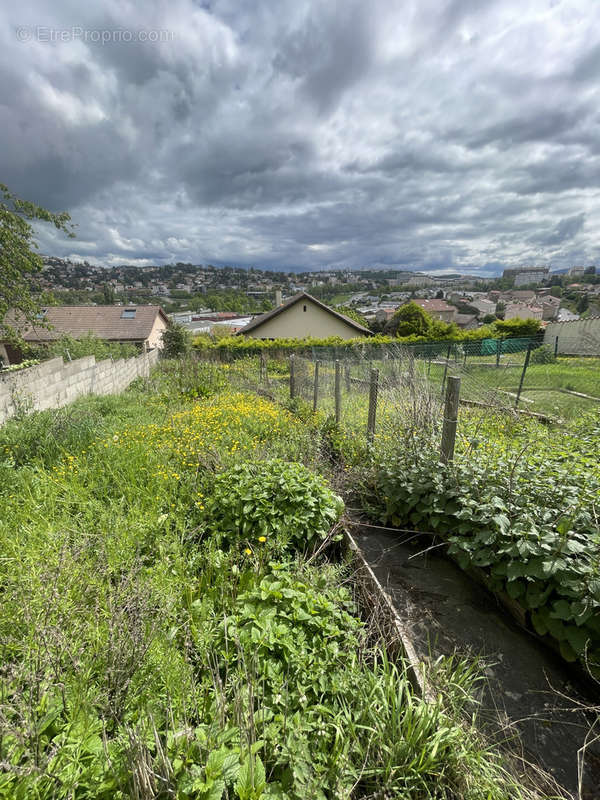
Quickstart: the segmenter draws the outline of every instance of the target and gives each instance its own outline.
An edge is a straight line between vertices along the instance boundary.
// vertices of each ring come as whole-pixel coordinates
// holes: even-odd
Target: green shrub
[[[552,348],[546,345],[543,345],[531,352],[530,360],[532,364],[550,364],[555,363],[557,359]]]
[[[542,330],[542,326],[539,320],[532,318],[523,319],[517,318],[513,318],[508,320],[497,320],[493,325],[496,335],[504,337],[517,338],[536,336]]]
[[[99,338],[92,332],[77,338],[65,334],[55,341],[33,348],[31,352],[33,356],[41,360],[45,360],[56,357],[61,357],[66,361],[94,355],[97,361],[113,358],[113,359],[128,358],[139,355],[140,351],[135,345],[116,342],[110,342]]]
[[[343,501],[326,486],[321,478],[300,464],[275,459],[257,464],[246,463],[239,464],[217,476],[211,495],[206,502],[205,516],[207,529],[219,539],[251,549],[259,543],[278,551],[289,549],[308,551],[316,541],[325,538],[333,525],[339,518],[343,509]]]
[[[266,351],[270,356],[279,355],[286,357],[293,353],[300,354],[317,352],[322,353],[324,357],[333,350],[337,353],[349,353],[356,352],[363,356],[377,357],[385,346],[407,344],[430,343],[440,345],[450,342],[473,342],[499,335],[491,325],[468,331],[462,331],[455,325],[434,320],[429,333],[415,334],[400,337],[377,334],[368,338],[344,339],[334,336],[323,339],[308,337],[303,339],[285,338],[266,340],[240,336],[229,336],[215,340],[201,334],[193,339],[193,349],[204,357],[217,357],[223,360],[257,354]]]

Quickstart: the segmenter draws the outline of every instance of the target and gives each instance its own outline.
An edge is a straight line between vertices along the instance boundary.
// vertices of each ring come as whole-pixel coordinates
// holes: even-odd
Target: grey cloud
[[[553,230],[546,234],[538,235],[532,238],[536,242],[548,246],[553,246],[560,245],[573,239],[583,230],[585,222],[585,213],[581,213],[560,220]]]
[[[316,105],[320,112],[331,111],[344,93],[365,74],[372,62],[374,53],[373,20],[376,6],[352,0],[339,9],[335,5],[319,7],[319,13],[311,14],[305,19],[299,28],[292,31],[285,37],[279,50],[273,60],[275,70],[280,71],[299,81],[301,89]]]
[[[42,250],[104,260],[185,260],[309,268],[374,264],[492,271],[506,265],[541,259],[565,267],[574,253],[600,254],[600,137],[595,84],[600,43],[600,7],[591,0],[578,0],[589,16],[586,31],[543,0],[409,0],[401,5],[281,0],[276,9],[268,0],[216,0],[198,5],[191,0],[121,4],[103,0],[92,7],[60,0],[49,9],[39,0],[25,0],[19,12],[0,10],[0,179],[16,191],[55,210],[67,208],[79,226],[75,243],[40,228]],[[98,45],[17,43],[13,28],[28,22],[100,28],[172,29],[173,42]]]
[[[571,75],[573,80],[577,82],[587,82],[597,80],[600,75],[600,44],[596,44],[586,53],[576,61]]]
[[[558,109],[540,109],[532,112],[528,111],[520,116],[509,118],[479,131],[467,140],[467,147],[478,148],[494,143],[503,149],[530,142],[552,141],[560,137],[565,133],[570,131],[584,119],[587,113],[580,110],[566,111]]]

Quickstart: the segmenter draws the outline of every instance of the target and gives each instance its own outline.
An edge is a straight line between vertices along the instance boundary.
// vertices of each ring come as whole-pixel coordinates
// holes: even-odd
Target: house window
[[[303,312],[307,312],[307,305],[303,305]]]
[[[121,318],[126,319],[134,319],[136,314],[136,309],[134,308],[126,308],[122,310]]]

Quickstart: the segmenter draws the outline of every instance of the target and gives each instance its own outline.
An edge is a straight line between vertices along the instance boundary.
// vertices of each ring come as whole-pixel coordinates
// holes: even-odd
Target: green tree
[[[363,315],[354,309],[348,306],[343,305],[341,306],[337,306],[335,310],[340,313],[356,322],[364,327],[367,327],[367,323]]]
[[[116,297],[114,289],[109,283],[104,283],[102,291],[102,298],[105,305],[114,305]]]
[[[585,312],[589,307],[589,300],[587,294],[583,294],[579,299],[576,306],[577,312],[581,314]]]
[[[393,336],[428,335],[433,331],[433,318],[420,306],[413,302],[409,302],[401,307],[392,317],[387,323],[385,327],[385,333]]]
[[[74,236],[69,214],[65,213],[53,213],[29,201],[22,200],[9,191],[8,187],[0,183],[0,337],[18,340],[18,332],[7,318],[8,311],[12,309],[20,320],[33,321],[40,310],[40,295],[35,293],[35,278],[41,272],[43,264],[41,257],[35,252],[37,245],[34,240],[34,231],[30,221],[42,221],[50,223],[70,237]]]
[[[168,358],[177,358],[185,355],[191,350],[191,336],[189,330],[178,324],[174,323],[169,325],[162,333],[163,355]]]
[[[554,297],[559,298],[562,296],[563,290],[561,286],[557,285],[552,285],[550,291],[550,295]]]

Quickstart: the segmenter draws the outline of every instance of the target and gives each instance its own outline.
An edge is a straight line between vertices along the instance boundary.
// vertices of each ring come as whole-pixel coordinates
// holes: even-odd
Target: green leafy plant
[[[544,445],[539,441],[534,451],[526,456],[513,446],[469,449],[452,464],[440,464],[436,443],[423,440],[420,448],[401,448],[376,460],[371,472],[366,476],[363,495],[373,514],[389,524],[437,533],[449,544],[448,551],[463,568],[475,567],[485,571],[491,589],[505,592],[522,606],[537,633],[552,638],[566,660],[584,659],[594,670],[600,663],[600,531],[594,509],[600,497],[600,477],[586,448],[578,458],[551,439]]]
[[[75,337],[68,335],[64,335],[54,341],[30,349],[38,358],[44,360],[59,356],[68,361],[88,356],[95,356],[96,360],[128,358],[139,355],[140,351],[135,345],[108,341],[101,339],[91,332],[80,337]]]
[[[176,358],[187,355],[191,348],[191,336],[188,330],[181,325],[172,323],[162,332],[163,356],[167,358]]]
[[[246,544],[250,549],[261,538],[279,551],[291,548],[306,552],[318,541],[324,538],[342,513],[343,501],[327,487],[322,479],[300,464],[275,459],[258,464],[246,463],[239,464],[216,476],[205,510],[205,524],[208,531],[231,544]]]
[[[27,359],[19,363],[2,367],[0,364],[0,372],[4,374],[5,373],[13,373],[37,365],[41,362],[37,359]]]

